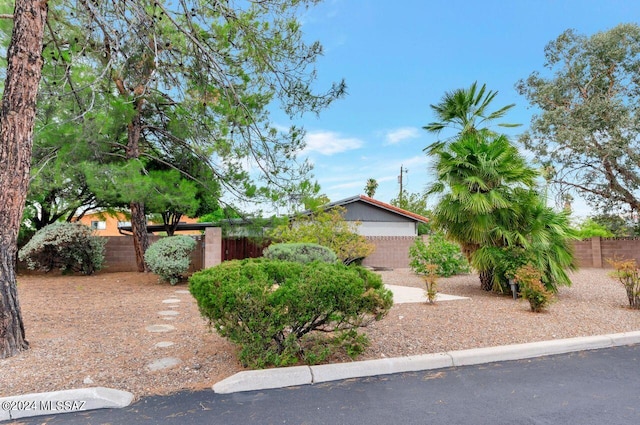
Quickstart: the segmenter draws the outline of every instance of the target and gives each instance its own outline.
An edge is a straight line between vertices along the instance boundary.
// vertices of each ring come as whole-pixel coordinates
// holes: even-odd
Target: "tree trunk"
[[[481,284],[481,289],[485,291],[491,291],[493,287],[493,270],[489,269],[491,270],[487,270],[481,271],[479,272],[479,276]]]
[[[182,213],[170,211],[166,211],[162,213],[163,221],[164,228],[168,236],[174,236],[176,230],[180,222],[181,216],[182,218]]]
[[[29,179],[37,92],[42,69],[42,42],[47,13],[47,1],[15,0],[14,25],[10,43],[7,53],[6,81],[0,109],[0,358],[10,357],[28,348],[17,292],[15,269],[16,265],[17,239],[25,203]]]
[[[137,202],[131,202],[130,206],[131,212],[131,224],[133,236],[134,250],[135,250],[137,267],[139,272],[145,272],[149,270],[144,260],[144,255],[149,245],[149,241],[146,227],[147,223],[144,211],[144,204]]]
[[[144,255],[149,245],[148,233],[146,228],[147,224],[144,205],[143,202],[132,201],[130,205],[131,213],[131,223],[136,261],[137,267],[139,272],[148,272],[149,270],[144,259]],[[128,127],[128,143],[126,149],[126,155],[128,160],[137,160],[140,155],[139,145],[142,129],[141,114],[140,109],[142,106],[142,100],[137,100],[136,105],[137,113]]]

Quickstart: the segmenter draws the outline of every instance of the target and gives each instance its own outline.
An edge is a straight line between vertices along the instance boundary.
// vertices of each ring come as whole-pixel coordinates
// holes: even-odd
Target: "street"
[[[325,384],[221,395],[212,391],[184,392],[169,396],[145,398],[127,408],[23,419],[16,422],[22,424],[231,424],[302,424],[306,425],[325,424],[476,424],[580,424],[640,424],[640,345],[636,345],[559,355],[534,359],[349,380]]]

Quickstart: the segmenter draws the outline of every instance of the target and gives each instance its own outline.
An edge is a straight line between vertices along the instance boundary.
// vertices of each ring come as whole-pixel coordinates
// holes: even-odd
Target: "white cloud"
[[[339,153],[360,148],[364,144],[360,139],[344,137],[337,133],[328,131],[322,131],[320,132],[311,132],[307,133],[305,138],[306,146],[302,153],[316,152],[328,156]]]
[[[343,189],[347,189],[364,187],[366,183],[366,181],[359,180],[357,181],[347,182],[340,184],[334,185],[328,188],[330,190]]]
[[[385,136],[387,143],[391,144],[395,144],[407,139],[416,138],[420,136],[420,132],[418,128],[414,127],[402,127],[397,129],[388,131]]]

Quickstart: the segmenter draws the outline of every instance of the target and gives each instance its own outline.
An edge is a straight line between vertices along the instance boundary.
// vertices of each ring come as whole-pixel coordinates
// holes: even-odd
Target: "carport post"
[[[205,250],[204,257],[204,268],[209,268],[219,264],[222,262],[222,232],[220,227],[207,227],[205,231],[204,250]]]

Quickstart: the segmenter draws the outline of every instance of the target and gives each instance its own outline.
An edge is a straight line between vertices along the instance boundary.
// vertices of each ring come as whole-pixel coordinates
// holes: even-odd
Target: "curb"
[[[132,393],[103,387],[85,388],[42,393],[36,393],[0,398],[0,421],[17,419],[27,417],[82,411],[105,408],[120,408],[128,406],[132,401],[134,397]]]
[[[531,358],[588,350],[592,350],[640,343],[640,331],[596,336],[582,337],[464,350],[404,357],[388,358],[339,364],[330,364],[314,366],[300,366],[240,372],[214,384],[212,388],[215,393],[224,394],[247,391],[270,389],[302,385],[307,385],[339,380],[389,374],[420,371]]]

